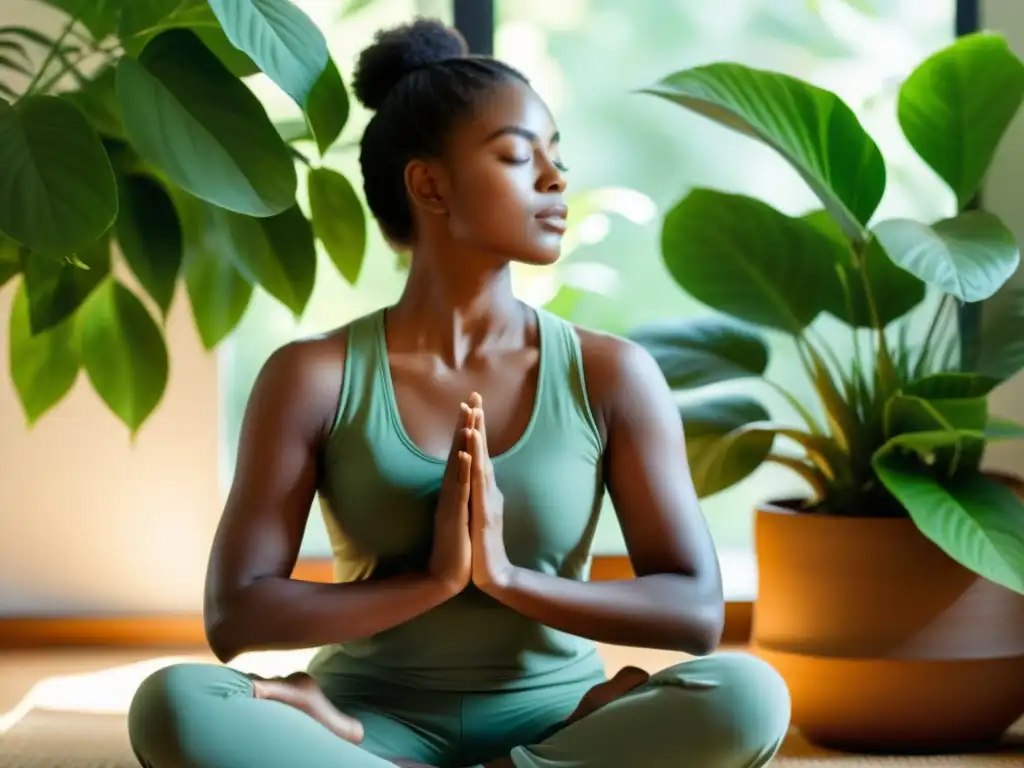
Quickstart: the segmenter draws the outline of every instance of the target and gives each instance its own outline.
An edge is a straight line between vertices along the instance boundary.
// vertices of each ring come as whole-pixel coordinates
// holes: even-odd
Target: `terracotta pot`
[[[752,630],[753,651],[775,666],[789,684],[793,702],[793,721],[810,741],[829,747],[862,752],[953,752],[989,747],[1024,713],[1024,597],[979,577],[952,560],[920,533],[908,518],[841,517],[793,511],[784,504],[765,505],[757,511],[754,530],[760,582]],[[1021,493],[1020,483],[1006,479]]]

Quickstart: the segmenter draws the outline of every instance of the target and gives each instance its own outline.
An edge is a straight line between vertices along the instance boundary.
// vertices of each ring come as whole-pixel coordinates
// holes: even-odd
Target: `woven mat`
[[[32,710],[0,739],[0,768],[139,768],[128,745],[123,715],[88,714],[41,710]],[[795,733],[788,739],[779,757],[771,764],[774,768],[915,768],[919,766],[933,768],[1006,768],[1013,766],[1024,768],[1024,719],[1017,726],[1006,750],[998,753],[963,756],[925,757],[873,757],[854,756],[818,749],[806,743]]]

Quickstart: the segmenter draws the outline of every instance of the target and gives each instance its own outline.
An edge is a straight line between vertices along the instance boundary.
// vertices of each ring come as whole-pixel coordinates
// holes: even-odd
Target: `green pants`
[[[567,727],[559,727],[592,683],[490,693],[432,692],[373,682],[319,680],[328,698],[343,711],[363,721],[366,736],[359,747],[340,739],[302,712],[278,702],[255,699],[249,677],[229,667],[210,664],[180,664],[161,669],[146,679],[134,697],[129,714],[130,739],[136,755],[145,768],[390,768],[390,759],[412,760],[443,768],[462,768],[509,755],[516,768],[756,768],[767,764],[776,752],[788,728],[790,708],[786,685],[770,666],[747,654],[725,652],[681,663],[657,673],[643,686]]]

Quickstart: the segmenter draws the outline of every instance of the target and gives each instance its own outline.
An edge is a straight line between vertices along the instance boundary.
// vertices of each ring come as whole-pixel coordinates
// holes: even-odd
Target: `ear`
[[[437,165],[424,160],[417,159],[409,162],[405,170],[405,183],[407,191],[410,196],[413,206],[436,215],[447,215],[448,211],[444,192],[445,188],[443,178]]]

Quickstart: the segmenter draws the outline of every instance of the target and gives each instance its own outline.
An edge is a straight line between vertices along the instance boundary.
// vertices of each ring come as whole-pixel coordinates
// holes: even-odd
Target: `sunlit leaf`
[[[50,409],[64,398],[76,381],[80,365],[78,351],[76,346],[73,317],[41,333],[33,334],[30,326],[28,298],[22,283],[15,294],[11,312],[9,345],[11,377],[29,425],[33,424]]]
[[[134,436],[162,399],[167,384],[169,367],[167,351],[160,329],[138,298],[124,285],[111,278],[98,288],[83,307],[80,317],[83,362],[93,387],[107,405],[126,425]]]
[[[956,195],[960,210],[965,209],[975,196],[1002,138],[1024,99],[1024,65],[1000,35],[984,32],[963,36],[925,60],[905,80],[900,90],[898,104],[899,122],[908,141],[921,157],[950,187]]]
[[[324,69],[310,93],[305,111],[311,131],[317,143],[318,149],[321,155],[325,154],[341,133],[348,119],[349,105],[347,93],[339,72],[333,60],[329,59]]]
[[[344,278],[353,285],[358,281],[366,250],[366,220],[362,205],[349,181],[342,174],[327,168],[316,168],[309,171],[308,186],[313,226],[316,236],[324,245],[329,256]]]

